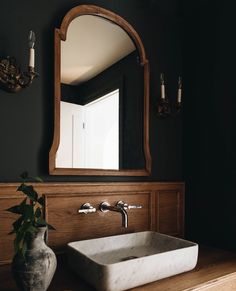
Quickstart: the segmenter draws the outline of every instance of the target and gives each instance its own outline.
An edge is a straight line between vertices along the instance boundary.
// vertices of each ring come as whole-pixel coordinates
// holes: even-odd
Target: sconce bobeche
[[[175,115],[181,112],[182,104],[182,79],[183,78],[179,77],[178,82],[178,89],[177,98],[175,102],[170,102],[165,93],[165,88],[164,75],[163,72],[160,76],[161,86],[161,96],[159,102],[158,100],[157,109],[157,116],[160,118],[165,118],[172,115]]]
[[[27,87],[31,84],[35,77],[39,76],[38,75],[34,70],[35,56],[34,48],[35,40],[35,35],[33,31],[30,31],[29,38],[29,62],[28,71],[24,72],[22,72],[17,64],[15,58],[13,57],[0,58],[0,88],[8,92],[15,93],[19,91],[23,88]]]

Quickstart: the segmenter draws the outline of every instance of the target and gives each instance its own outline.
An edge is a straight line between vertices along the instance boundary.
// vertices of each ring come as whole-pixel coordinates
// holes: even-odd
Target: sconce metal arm
[[[16,59],[12,57],[8,57],[0,59],[0,88],[6,91],[11,93],[15,93],[19,91],[23,88],[25,88],[29,86],[37,76],[39,75],[35,72],[33,67],[28,67],[28,71],[26,72],[22,72],[16,63]]]

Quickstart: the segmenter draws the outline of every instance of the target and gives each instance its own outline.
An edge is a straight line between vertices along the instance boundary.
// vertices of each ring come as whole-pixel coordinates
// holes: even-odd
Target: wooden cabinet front
[[[184,193],[179,188],[174,190],[167,190],[157,191],[156,196],[157,194],[157,231],[174,236],[178,236],[182,237],[184,234]]]
[[[56,250],[63,250],[68,242],[77,240],[94,238],[104,236],[133,232],[148,230],[152,230],[176,236],[183,236],[184,230],[184,183],[180,182],[134,182],[112,183],[37,183],[33,184],[36,190],[46,198],[46,205],[45,214],[47,221],[55,227],[56,231],[50,231],[48,237],[48,244]],[[7,235],[11,230],[11,225],[16,218],[16,215],[7,212],[6,209],[16,204],[24,198],[20,195],[16,195],[17,183],[2,183],[0,186],[0,264],[11,261],[13,254],[13,245],[14,235]],[[128,228],[122,227],[121,220],[121,214],[116,212],[108,212],[104,213],[99,210],[95,213],[89,214],[78,214],[78,210],[82,204],[89,202],[97,209],[99,209],[99,204],[104,201],[109,203],[114,206],[120,199],[129,204],[138,204],[142,205],[142,209],[133,209],[127,210],[128,214]]]
[[[151,220],[151,200],[152,202],[151,192],[129,192],[117,192],[116,195],[105,193],[93,193],[85,195],[75,195],[71,194],[59,195],[46,195],[47,213],[47,221],[56,228],[56,231],[51,231],[50,230],[48,244],[54,248],[61,249],[69,242],[77,240],[94,238],[104,236],[141,231],[152,229]],[[111,205],[114,205],[121,200],[131,205],[142,204],[142,209],[133,209],[127,210],[128,216],[128,228],[123,228],[121,213],[112,211],[102,212],[98,209],[101,202],[107,202]],[[88,202],[98,210],[94,213],[86,214],[79,214],[78,211],[82,204],[86,203]]]

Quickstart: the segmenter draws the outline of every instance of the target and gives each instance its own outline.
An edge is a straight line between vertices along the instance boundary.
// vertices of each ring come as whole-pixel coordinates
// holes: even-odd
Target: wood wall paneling
[[[134,192],[129,193],[125,192],[121,192],[114,195],[107,193],[102,194],[98,193],[93,193],[83,196],[66,194],[64,195],[46,195],[47,211],[47,221],[56,228],[56,231],[51,231],[49,234],[49,245],[57,249],[65,246],[68,242],[77,240],[86,239],[104,236],[148,230],[152,229],[151,220],[151,192],[144,192],[140,193]],[[83,203],[88,202],[92,204],[97,210],[101,202],[105,201],[114,206],[119,199],[129,204],[139,204],[144,207],[141,209],[137,209],[127,210],[128,214],[128,229],[121,226],[121,214],[116,212],[109,211],[104,213],[99,210],[95,213],[87,214],[78,214],[78,210]]]
[[[166,233],[175,236],[183,236],[184,234],[184,193],[178,189],[169,191],[170,190],[157,191],[157,230],[162,233]]]
[[[40,195],[44,195],[46,200],[46,207],[45,214],[49,223],[53,225],[56,229],[55,231],[49,231],[48,240],[48,244],[57,251],[64,250],[67,243],[71,241],[86,239],[104,236],[148,230],[154,230],[176,236],[183,236],[184,223],[184,183],[180,182],[133,182],[111,183],[32,183]],[[10,261],[13,255],[13,245],[14,235],[8,235],[12,227],[12,223],[17,216],[4,210],[19,203],[23,198],[22,194],[15,192],[19,184],[15,183],[2,183],[0,186],[0,265]],[[128,228],[126,229],[121,226],[121,214],[114,212],[103,213],[98,210],[95,214],[78,214],[78,210],[82,204],[88,202],[98,209],[100,203],[106,201],[113,205],[119,200],[123,200],[129,204],[141,204],[144,208],[128,210]]]
[[[12,224],[13,222],[17,217],[18,216],[5,210],[17,204],[22,200],[22,196],[19,195],[14,197],[0,196],[0,263],[3,262],[8,261],[12,256],[14,250],[13,246],[14,236],[9,234],[12,229]]]

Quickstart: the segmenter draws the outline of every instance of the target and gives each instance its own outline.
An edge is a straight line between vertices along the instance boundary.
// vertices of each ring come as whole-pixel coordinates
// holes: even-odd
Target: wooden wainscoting
[[[48,243],[55,249],[61,249],[70,241],[111,235],[153,229],[151,208],[152,202],[152,194],[149,192],[133,192],[129,193],[125,192],[119,192],[115,195],[108,193],[97,193],[97,192],[81,196],[77,194],[49,195],[46,196],[47,206],[47,218],[50,224],[54,226],[57,231],[51,231],[49,235],[49,239]],[[98,210],[96,213],[86,214],[78,214],[78,210],[83,203],[88,202],[92,204],[97,209],[99,209],[99,204],[104,201],[114,205],[120,200],[124,201],[130,204],[138,204],[142,205],[143,209],[133,209],[128,211],[128,229],[121,226],[121,214],[119,213],[110,211],[105,213]]]
[[[48,244],[57,251],[62,251],[68,242],[78,240],[100,237],[110,235],[148,230],[154,230],[171,235],[183,237],[184,233],[184,183],[180,182],[133,182],[111,183],[62,183],[32,183],[37,191],[41,194],[45,196],[46,205],[45,214],[47,221],[55,227],[56,231],[50,231],[48,237]],[[10,261],[13,255],[13,243],[14,235],[7,235],[11,229],[11,225],[17,216],[6,211],[6,209],[18,203],[23,197],[21,193],[15,191],[20,183],[2,183],[0,186],[0,265]],[[121,214],[114,212],[103,213],[98,210],[96,213],[88,214],[78,214],[78,210],[82,204],[88,202],[98,209],[99,204],[104,201],[108,202],[113,206],[118,200],[122,200],[129,204],[140,204],[144,208],[128,210],[128,229],[121,227]]]
[[[184,233],[184,213],[183,209],[184,203],[184,197],[183,192],[179,189],[174,189],[172,190],[163,190],[157,191],[156,196],[157,200],[156,204],[157,210],[156,209],[157,215],[157,230],[162,233],[170,234],[170,235],[183,237]]]

